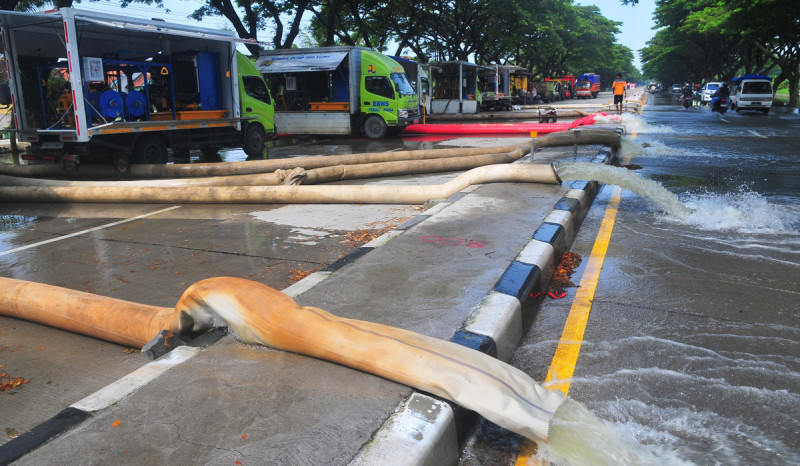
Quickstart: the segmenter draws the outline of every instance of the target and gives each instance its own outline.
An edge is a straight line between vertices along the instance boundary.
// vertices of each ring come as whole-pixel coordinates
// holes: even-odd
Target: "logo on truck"
[[[376,65],[368,65],[367,70],[369,74],[374,74],[377,72],[376,67]]]

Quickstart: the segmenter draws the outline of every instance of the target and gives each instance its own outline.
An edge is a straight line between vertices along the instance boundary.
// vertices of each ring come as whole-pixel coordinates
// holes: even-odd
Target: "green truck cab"
[[[236,51],[239,90],[242,119],[246,121],[244,124],[242,140],[243,149],[248,155],[262,153],[266,140],[267,134],[271,135],[275,133],[274,116],[274,105],[268,89],[253,61],[238,51]]]
[[[419,120],[419,100],[401,65],[387,56],[363,47],[340,47],[303,48],[262,51],[255,65],[267,83],[275,103],[275,127],[278,134],[330,134],[349,135],[361,131],[373,140],[396,134]]]
[[[418,98],[401,65],[387,56],[373,51],[361,51],[361,111],[364,116],[362,128],[365,134],[371,138],[376,139],[384,137],[391,127],[395,133],[418,120]]]

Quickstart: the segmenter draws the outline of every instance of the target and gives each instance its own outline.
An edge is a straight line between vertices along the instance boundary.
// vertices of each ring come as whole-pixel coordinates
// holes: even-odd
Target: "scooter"
[[[718,112],[723,115],[728,109],[728,97],[719,97],[716,101],[712,103],[711,108],[712,112]]]

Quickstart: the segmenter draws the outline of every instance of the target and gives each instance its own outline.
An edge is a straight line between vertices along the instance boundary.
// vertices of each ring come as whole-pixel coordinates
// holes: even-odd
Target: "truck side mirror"
[[[0,83],[0,105],[9,106],[12,102],[9,84],[6,82],[2,82],[4,83]]]

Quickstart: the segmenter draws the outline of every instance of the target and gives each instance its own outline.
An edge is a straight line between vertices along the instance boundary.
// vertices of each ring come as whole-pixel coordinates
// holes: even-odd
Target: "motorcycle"
[[[692,97],[690,96],[682,96],[681,99],[683,108],[686,109],[688,109],[692,104]]]
[[[729,104],[727,97],[719,97],[716,101],[712,103],[711,108],[712,112],[718,112],[723,115],[728,109]]]

